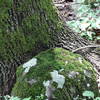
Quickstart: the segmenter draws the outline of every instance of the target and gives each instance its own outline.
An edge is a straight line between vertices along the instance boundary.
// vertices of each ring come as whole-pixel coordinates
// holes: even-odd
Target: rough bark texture
[[[64,0],[67,2],[73,2],[73,0]]]
[[[52,7],[52,3],[51,0],[13,0],[11,4],[11,0],[9,0],[2,3],[4,4],[0,7],[3,9],[7,4],[7,9],[5,9],[5,12],[1,11],[1,16],[3,15],[3,17],[1,17],[1,24],[0,39],[1,37],[0,46],[1,44],[0,51],[0,95],[2,95],[10,93],[11,88],[15,79],[15,73],[16,67],[23,63],[27,57],[28,59],[30,58],[32,51],[34,56],[34,51],[39,52],[40,51],[46,48],[48,47],[46,46],[55,47],[61,47],[66,49],[72,51],[76,49],[81,47],[90,45],[91,43],[83,39],[75,33],[73,32],[65,25],[64,26],[60,25],[58,20],[57,15]],[[78,52],[91,62],[94,66],[95,68],[99,68],[100,66],[100,55],[96,55],[98,54],[92,52],[90,48],[87,49],[78,51]],[[28,58],[27,56],[27,52],[31,52],[30,53]],[[37,47],[40,50],[38,51],[37,51]],[[26,55],[26,56],[24,56],[22,55]]]
[[[94,47],[96,44],[91,43],[88,41],[84,39],[79,36],[78,35],[77,33],[73,32],[65,25],[64,24],[64,29],[63,27],[62,32],[58,33],[58,35],[56,37],[55,42],[54,42],[56,46],[64,48],[68,50],[73,51],[77,49],[78,48],[79,48],[92,45],[93,47],[88,48],[88,47],[84,49],[80,49],[77,51],[76,52],[81,54],[82,55],[92,63],[93,65],[98,66],[99,69],[100,66],[100,61],[99,63],[100,59],[99,51],[100,53],[99,49],[98,49],[98,54],[94,52],[97,52],[95,51],[95,47]],[[97,46],[99,47],[97,48],[100,48],[99,45]],[[93,55],[94,57],[94,62],[93,59]],[[98,64],[97,62],[98,60]]]
[[[15,76],[16,67],[28,60],[36,54],[43,50],[47,49],[48,48],[48,44],[50,40],[50,34],[52,34],[55,32],[50,28],[56,26],[57,22],[57,15],[52,7],[50,3],[50,0],[43,0],[45,1],[37,0],[8,0],[6,1],[0,2],[1,13],[0,14],[1,21],[0,26],[1,27],[0,34],[0,95],[4,95],[9,94],[13,85],[15,81],[16,75]]]

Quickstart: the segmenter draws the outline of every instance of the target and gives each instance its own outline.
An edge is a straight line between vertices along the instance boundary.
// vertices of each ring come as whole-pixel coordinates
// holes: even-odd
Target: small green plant
[[[83,96],[93,100],[100,100],[100,97],[95,97],[94,93],[91,91],[84,91],[83,94]]]
[[[68,24],[70,28],[71,28],[76,32],[80,34],[82,35],[80,36],[87,38],[85,39],[93,40],[98,38],[96,35],[95,31],[92,30],[95,29],[100,29],[100,18],[98,17],[100,13],[100,10],[96,10],[92,9],[90,5],[79,4],[81,5],[79,6],[74,6],[76,7],[72,6],[76,14],[76,18],[78,19],[74,20],[68,21],[66,22],[67,24],[67,26]],[[98,7],[100,6],[100,4],[98,3],[94,4]]]

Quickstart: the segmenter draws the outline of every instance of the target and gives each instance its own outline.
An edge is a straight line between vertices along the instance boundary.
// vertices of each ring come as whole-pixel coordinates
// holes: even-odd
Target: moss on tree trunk
[[[43,50],[47,49],[49,44],[52,39],[50,34],[52,34],[56,31],[52,30],[52,28],[56,27],[57,23],[58,23],[58,19],[57,15],[52,7],[51,0],[6,0],[8,1],[0,2],[1,13],[0,11],[0,49],[0,77],[1,81],[0,86],[0,95],[2,95],[10,93],[10,91],[16,76],[15,73],[17,65],[18,66],[24,62],[32,57],[32,55],[34,55]],[[58,29],[56,28],[57,32],[59,29],[58,27]]]

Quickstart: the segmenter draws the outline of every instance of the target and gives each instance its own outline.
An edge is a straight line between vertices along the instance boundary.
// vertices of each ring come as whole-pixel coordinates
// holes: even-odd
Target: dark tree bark
[[[64,0],[67,2],[73,2],[73,0]]]
[[[15,82],[16,78],[16,67],[22,64],[26,61],[28,60],[41,51],[42,51],[48,48],[49,39],[50,35],[48,34],[53,34],[53,31],[49,28],[53,26],[49,25],[52,23],[52,25],[56,25],[54,21],[52,19],[58,15],[54,13],[54,12],[51,5],[49,6],[48,7],[48,8],[51,13],[50,17],[49,14],[49,12],[47,12],[47,7],[45,6],[42,7],[42,3],[43,5],[46,2],[41,2],[37,0],[11,0],[7,1],[4,1],[0,7],[2,10],[0,15],[1,19],[0,28],[1,26],[0,37],[0,95],[5,95],[10,93],[12,87]],[[7,5],[7,8],[5,7],[6,8],[3,7]],[[48,0],[45,1],[48,2]],[[52,14],[53,16],[53,17],[51,16]],[[1,1],[0,3],[1,5]]]
[[[85,47],[83,46],[95,45],[77,35],[77,34],[71,31],[66,25],[60,26],[59,25],[59,21],[57,17],[57,15],[54,11],[51,4],[51,0],[13,0],[12,7],[7,10],[8,11],[7,13],[9,16],[3,22],[5,25],[6,23],[8,24],[7,28],[2,30],[4,32],[3,35],[4,35],[3,38],[5,41],[1,40],[4,41],[0,44],[5,44],[2,48],[2,50],[5,52],[2,53],[0,50],[0,95],[2,95],[9,94],[14,83],[16,78],[16,73],[15,75],[16,69],[16,67],[23,63],[34,55],[42,50],[49,48],[57,47],[61,47],[71,51],[75,50],[78,48]],[[78,53],[79,53],[92,63],[96,69],[96,70],[99,74],[100,62],[100,55],[97,54],[93,52],[93,49],[95,48],[89,48],[87,47],[86,49],[82,49],[75,52]],[[14,35],[17,35],[13,32],[20,32],[17,36],[13,38]],[[37,38],[37,41],[34,43],[32,38]],[[24,37],[25,42],[21,41],[22,40],[18,38],[22,38]],[[50,41],[46,43],[44,42],[48,41],[49,37],[50,39]],[[29,44],[33,43],[33,47]],[[20,37],[20,33],[21,35],[23,37]],[[4,53],[6,54],[4,55],[3,53]],[[29,23],[28,25],[26,24]],[[10,38],[9,36],[10,33]]]

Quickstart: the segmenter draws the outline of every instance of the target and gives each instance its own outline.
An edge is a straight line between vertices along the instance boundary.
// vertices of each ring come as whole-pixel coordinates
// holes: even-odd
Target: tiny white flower
[[[87,87],[90,87],[90,84],[88,82]]]
[[[69,64],[68,63],[68,61],[65,61],[65,65]]]

